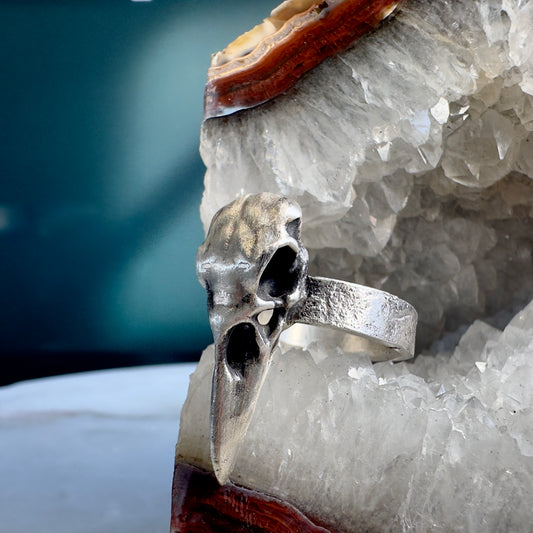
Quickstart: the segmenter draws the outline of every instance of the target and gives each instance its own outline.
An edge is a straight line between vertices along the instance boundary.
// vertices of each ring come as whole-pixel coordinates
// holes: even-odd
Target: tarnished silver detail
[[[248,427],[275,348],[283,330],[296,323],[333,327],[375,342],[382,349],[371,351],[374,361],[402,360],[413,356],[417,314],[413,307],[399,298],[382,291],[350,283],[307,275],[308,254],[301,241],[301,210],[297,203],[278,194],[263,193],[241,197],[220,210],[213,218],[205,241],[197,252],[197,273],[208,294],[208,312],[214,338],[216,359],[213,377],[211,404],[211,455],[214,473],[221,485],[227,482],[234,465],[237,453]],[[294,342],[295,338],[284,341]]]
[[[410,304],[387,292],[356,284],[319,277],[307,277],[307,299],[295,320],[304,324],[333,327],[378,343],[371,351],[371,358],[374,362],[389,360],[398,361],[411,358],[414,354],[414,347],[417,318],[416,311]]]
[[[264,193],[258,195],[241,197],[222,209],[214,216],[205,241],[199,249],[197,257],[198,277],[207,290],[209,317],[215,343],[216,360],[213,378],[211,405],[211,454],[214,472],[221,485],[226,482],[233,467],[237,451],[247,429],[276,344],[283,329],[294,321],[307,295],[306,279],[308,255],[300,240],[301,210],[295,202],[275,194]],[[269,312],[273,315],[266,321]]]

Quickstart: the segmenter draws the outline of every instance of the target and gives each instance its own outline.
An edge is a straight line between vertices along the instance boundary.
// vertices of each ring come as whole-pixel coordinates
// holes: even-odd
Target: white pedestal
[[[169,529],[172,475],[174,464],[174,449],[178,433],[180,411],[186,395],[189,376],[196,364],[177,364],[85,373],[30,381],[0,388],[0,533],[27,533],[34,530],[43,533],[167,533]]]

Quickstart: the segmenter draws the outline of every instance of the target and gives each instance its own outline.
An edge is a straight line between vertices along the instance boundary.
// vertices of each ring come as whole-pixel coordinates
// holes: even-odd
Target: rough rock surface
[[[206,226],[216,210],[244,192],[277,191],[296,199],[304,209],[304,240],[312,255],[311,273],[356,281],[403,295],[420,313],[419,346],[426,346],[445,331],[516,304],[525,305],[533,294],[533,181],[533,48],[530,44],[533,21],[533,3],[522,0],[407,0],[397,16],[347,51],[321,64],[287,94],[258,108],[203,123],[201,152],[207,169],[202,215]]]
[[[372,531],[531,531],[531,496],[533,481],[533,303],[516,315],[503,332],[479,320],[466,331],[453,353],[419,356],[414,362],[373,364],[364,355],[342,354],[333,344],[315,343],[306,350],[284,348],[277,351],[232,476],[233,481],[286,500],[339,532]],[[207,349],[191,382],[188,399],[183,407],[177,458],[209,471],[209,398],[214,356],[212,348]]]
[[[403,296],[419,310],[421,354],[413,362],[371,364],[366,355],[342,353],[330,337],[302,349],[281,347],[276,356],[231,479],[285,499],[339,531],[531,531],[531,496],[533,489],[533,322],[533,209],[533,2],[522,0],[407,0],[397,16],[351,49],[323,63],[285,95],[259,108],[204,123],[201,150],[207,169],[202,215],[206,226],[216,210],[244,192],[275,191],[295,198],[304,209],[304,241],[311,254],[311,273],[356,281]],[[193,378],[183,413],[177,458],[209,470],[208,418],[213,352],[207,349]]]

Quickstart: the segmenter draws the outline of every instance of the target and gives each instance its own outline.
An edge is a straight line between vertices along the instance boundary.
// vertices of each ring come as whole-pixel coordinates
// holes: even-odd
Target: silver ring
[[[344,352],[366,351],[374,362],[390,360],[397,361],[413,358],[417,317],[415,309],[408,303],[395,296],[383,291],[352,283],[320,277],[307,276],[307,294],[305,302],[295,320],[298,323],[315,326],[327,326],[349,333],[341,341]],[[295,325],[283,333],[281,339],[285,343],[304,347],[320,335],[308,328],[304,329]],[[372,346],[360,340],[372,341]]]
[[[313,340],[313,335],[302,325],[330,327],[348,333],[349,337],[374,343],[368,352],[373,361],[402,360],[413,357],[417,317],[415,309],[408,303],[386,292],[352,283],[307,275],[308,253],[301,241],[301,210],[297,202],[271,192],[241,197],[219,210],[213,218],[206,238],[197,253],[197,274],[208,295],[208,311],[215,344],[215,358],[211,403],[211,456],[214,473],[221,484],[227,483],[236,459],[238,450],[249,424],[275,349],[284,330],[283,342],[301,345]]]

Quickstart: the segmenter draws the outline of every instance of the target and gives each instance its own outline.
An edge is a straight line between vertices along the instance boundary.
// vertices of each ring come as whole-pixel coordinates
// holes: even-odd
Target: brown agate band
[[[361,36],[370,31],[395,10],[401,0],[343,0],[313,1],[289,0],[280,5],[264,22],[240,37],[221,52],[215,54],[209,71],[204,97],[204,119],[227,115],[240,110],[256,106],[273,98],[292,87],[301,76],[327,58],[346,48]]]

